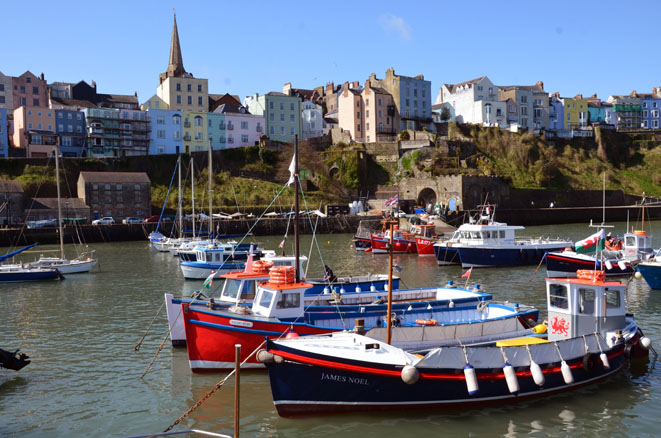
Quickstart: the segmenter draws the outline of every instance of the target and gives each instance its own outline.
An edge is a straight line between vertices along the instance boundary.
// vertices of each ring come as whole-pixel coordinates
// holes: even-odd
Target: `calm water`
[[[42,437],[87,436],[122,436],[163,431],[218,382],[224,375],[193,375],[189,369],[185,349],[173,350],[167,342],[149,374],[144,379],[140,378],[168,331],[164,309],[157,318],[139,353],[133,349],[162,305],[164,292],[188,294],[201,286],[201,282],[184,282],[174,257],[149,250],[146,242],[94,244],[100,263],[92,274],[69,276],[64,281],[33,284],[0,285],[0,348],[19,349],[31,356],[32,363],[19,372],[0,370],[0,436]],[[454,436],[657,436],[661,421],[657,416],[661,386],[659,367],[647,364],[620,374],[601,384],[559,396],[511,406],[446,414],[439,412],[388,414],[358,414],[324,418],[282,419],[275,413],[265,372],[242,372],[241,434],[253,437],[377,437],[443,433]],[[474,270],[470,278],[499,300],[510,300],[540,306],[544,318],[544,269],[533,278],[534,267]],[[351,235],[323,235],[317,240],[324,259],[338,275],[386,272],[387,257],[356,253],[350,247]],[[233,384],[232,379],[175,429],[196,428],[231,434],[233,430]],[[628,296],[629,310],[635,313],[643,329],[661,352],[661,291],[651,291],[643,280],[632,280]],[[457,267],[438,268],[433,258],[398,256],[403,286],[413,287],[445,283],[450,279],[457,281],[463,270]],[[548,235],[581,239],[592,233],[584,224],[563,226],[526,228],[527,236]],[[322,275],[317,249],[313,250],[310,275]],[[276,249],[281,237],[257,238],[266,248]],[[661,246],[661,222],[651,223],[651,232],[656,234],[655,247]],[[310,237],[302,236],[302,254],[309,251]],[[623,233],[625,224],[618,224],[617,231]]]

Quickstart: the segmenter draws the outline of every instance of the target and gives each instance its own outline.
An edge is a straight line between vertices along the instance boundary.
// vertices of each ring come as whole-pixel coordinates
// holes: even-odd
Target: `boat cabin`
[[[252,310],[253,314],[264,317],[285,318],[297,318],[304,314],[304,296],[307,289],[312,287],[312,285],[304,282],[296,283],[292,281],[288,283],[274,283],[272,278],[267,283],[263,284],[258,288],[256,296],[252,306]]]
[[[435,236],[436,232],[436,226],[432,222],[428,224],[424,224],[412,225],[410,229],[410,233],[416,236],[426,237],[430,238]]]
[[[623,255],[626,260],[633,260],[644,259],[646,255],[653,253],[652,240],[652,236],[648,235],[645,230],[636,230],[631,233],[625,233],[623,241],[624,239]]]
[[[598,332],[604,334],[624,327],[626,314],[625,307],[625,293],[627,285],[618,281],[606,280],[604,271],[578,270],[576,278],[547,278],[547,298],[549,330],[548,341],[554,341],[578,337]]]
[[[464,224],[457,229],[450,240],[454,242],[476,244],[493,244],[506,243],[511,244],[515,243],[515,231],[524,229],[524,226],[511,226],[504,224],[492,222],[490,225]]]

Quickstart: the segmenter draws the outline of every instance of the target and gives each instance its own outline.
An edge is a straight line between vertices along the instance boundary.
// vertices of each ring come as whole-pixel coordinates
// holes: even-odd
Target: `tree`
[[[444,106],[441,111],[441,113],[440,117],[443,122],[446,122],[450,120],[451,118],[451,114],[450,110],[448,106]]]

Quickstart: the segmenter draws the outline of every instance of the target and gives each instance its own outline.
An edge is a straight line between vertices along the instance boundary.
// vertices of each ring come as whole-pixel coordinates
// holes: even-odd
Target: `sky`
[[[661,59],[658,55],[659,40],[656,23],[660,6],[657,1],[557,0],[553,2],[531,1],[449,1],[445,0],[408,2],[384,0],[378,2],[337,0],[324,2],[195,0],[179,1],[125,0],[105,1],[32,1],[28,3],[0,0],[3,41],[0,45],[0,72],[15,77],[29,70],[51,82],[96,81],[99,93],[137,94],[141,104],[156,93],[158,75],[167,69],[175,8],[184,66],[196,77],[209,79],[209,93],[245,96],[281,90],[288,81],[295,88],[310,89],[331,82],[359,81],[362,85],[372,72],[380,79],[391,66],[397,75],[412,76],[421,74],[432,83],[432,102],[443,83],[457,83],[486,75],[497,85],[532,85],[541,80],[549,94],[558,91],[564,97],[597,95],[604,100],[613,94],[648,93],[661,84]]]

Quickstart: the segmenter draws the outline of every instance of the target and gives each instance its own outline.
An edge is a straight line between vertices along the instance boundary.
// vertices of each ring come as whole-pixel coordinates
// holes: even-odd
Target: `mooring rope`
[[[146,331],[139,341],[134,347],[134,352],[139,352],[142,343],[149,332],[153,324],[160,313],[162,309],[165,304],[165,301],[163,301],[156,314],[149,325]]]

